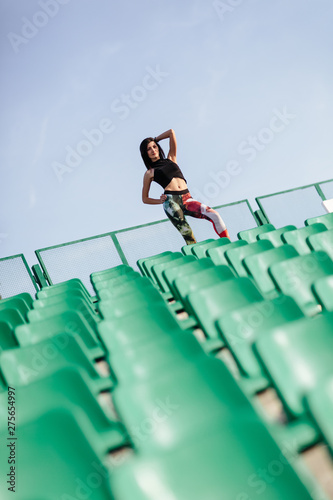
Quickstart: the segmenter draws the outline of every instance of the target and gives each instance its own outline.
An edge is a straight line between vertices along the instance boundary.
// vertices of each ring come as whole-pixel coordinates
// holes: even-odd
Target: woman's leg
[[[182,207],[182,200],[181,195],[172,195],[168,194],[166,200],[163,204],[164,211],[172,223],[177,229],[183,237],[187,245],[196,243],[196,241],[192,230],[190,226],[186,220],[184,214]]]
[[[215,232],[221,237],[229,237],[229,235],[224,222],[218,212],[194,199],[191,196],[189,192],[188,194],[182,195],[183,207],[184,214],[194,217],[209,220],[213,225]]]

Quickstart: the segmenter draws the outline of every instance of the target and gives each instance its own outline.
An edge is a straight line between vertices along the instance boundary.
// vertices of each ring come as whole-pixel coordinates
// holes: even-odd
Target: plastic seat
[[[317,280],[313,283],[312,288],[313,293],[325,311],[333,311],[333,276],[331,275],[329,276],[325,276]]]
[[[122,264],[111,268],[100,271],[93,272],[90,276],[90,280],[93,285],[99,281],[104,280],[107,278],[110,279],[114,278],[135,272],[131,266],[124,264]]]
[[[275,285],[271,277],[268,272],[268,270],[273,263],[281,261],[295,257],[299,255],[295,248],[289,245],[283,245],[283,246],[266,251],[262,253],[249,256],[244,259],[243,264],[249,274],[254,280],[261,292],[265,294],[270,298],[277,296],[277,293]]]
[[[70,335],[64,334],[60,334],[48,339],[32,345],[4,351],[0,354],[0,364],[2,376],[6,381],[9,386],[16,387],[28,384],[37,380],[48,376],[56,371],[69,366],[80,367],[86,372],[91,380],[91,385],[96,391],[106,389],[108,389],[113,386],[113,382],[110,377],[100,377],[92,361],[87,356],[80,343]]]
[[[15,309],[22,317],[25,321],[27,312],[31,309],[33,300],[30,294],[26,293],[22,293],[2,300],[0,302],[0,313],[8,309]]]
[[[124,349],[146,343],[172,336],[176,342],[178,333],[182,331],[175,317],[166,305],[164,304],[157,304],[152,308],[145,307],[134,311],[124,316],[110,320],[105,320],[99,323],[98,328],[99,334],[108,350],[110,354],[121,345]],[[111,367],[113,362],[110,362]]]
[[[155,286],[149,278],[138,275],[141,277],[138,279],[133,279],[128,281],[124,281],[114,286],[113,282],[109,283],[105,282],[100,282],[96,284],[96,288],[97,297],[101,300],[110,300],[117,297],[138,291],[142,291],[148,289],[156,288]],[[104,285],[101,288],[100,285]]]
[[[333,229],[314,234],[307,238],[306,241],[310,249],[314,251],[318,251],[320,250],[325,251],[333,260]]]
[[[240,241],[235,241],[226,245],[224,244],[217,247],[211,248],[210,248],[206,251],[206,255],[212,260],[215,265],[223,265],[228,266],[229,264],[225,256],[226,251],[238,247],[243,246],[249,244],[244,240],[238,240]]]
[[[85,293],[81,290],[74,289],[74,290],[68,289],[58,294],[54,294],[48,297],[44,298],[40,298],[33,302],[33,309],[48,308],[46,307],[52,306],[57,304],[66,303],[67,299],[78,299],[84,301],[89,309],[90,309],[92,314],[95,314],[96,310],[90,298],[87,297]]]
[[[38,321],[52,317],[57,315],[61,315],[66,312],[71,311],[77,311],[81,313],[90,326],[94,329],[96,328],[96,323],[100,322],[100,317],[95,313],[93,313],[91,309],[85,300],[78,298],[66,298],[66,300],[52,304],[47,307],[30,310],[27,314],[27,318],[29,322]]]
[[[230,242],[229,238],[218,238],[215,240],[211,238],[207,240],[205,240],[195,244],[191,249],[193,255],[194,255],[199,259],[203,259],[201,258],[206,257],[206,253],[209,248],[213,248],[220,247],[226,245],[228,245]]]
[[[213,339],[220,338],[216,326],[216,321],[221,318],[225,314],[231,311],[248,305],[251,303],[262,301],[263,296],[249,278],[235,278],[211,286],[207,288],[203,288],[191,293],[187,297],[187,301],[193,315],[197,320],[201,328],[209,339]]]
[[[94,392],[90,388],[90,382],[85,371],[77,367],[69,366],[59,370],[46,377],[41,378],[25,386],[18,386],[16,389],[18,399],[22,405],[20,416],[20,425],[28,420],[32,420],[39,415],[46,413],[55,408],[65,408],[76,414],[78,422],[83,425],[91,423],[91,429],[87,436],[93,444],[95,449],[102,455],[110,449],[117,448],[128,443],[128,436],[122,423],[107,415],[99,403]],[[80,411],[76,412],[77,407]]]
[[[100,456],[97,454],[87,436],[87,428],[80,428],[76,416],[79,409],[73,412],[63,408],[57,408],[39,416],[20,425],[19,444],[16,457],[18,473],[15,493],[8,491],[8,484],[3,480],[0,485],[0,494],[2,499],[8,499],[12,496],[22,500],[52,500],[82,498],[81,492],[94,493],[88,497],[95,500],[107,500],[113,498],[108,478],[108,472]],[[1,463],[7,463],[9,448],[2,446],[0,450],[0,457]],[[38,463],[38,478],[36,474],[36,463]],[[88,480],[91,487],[86,486]],[[3,440],[4,435],[0,435]]]
[[[170,262],[178,259],[183,257],[183,255],[179,252],[171,252],[170,254],[151,257],[148,259],[143,260],[142,265],[145,271],[145,275],[150,278],[151,278],[154,283],[158,286],[158,283],[152,271],[153,266],[163,263]]]
[[[10,329],[14,330],[16,326],[26,323],[26,319],[22,316],[22,314],[15,309],[11,308],[5,308],[7,309],[0,310],[0,322],[3,323],[7,324]]]
[[[305,403],[307,410],[328,446],[333,457],[333,428],[332,424],[333,420],[333,376],[331,376],[322,380],[314,389],[308,392],[305,399]]]
[[[159,453],[163,450],[179,449],[184,445],[194,440],[199,441],[211,432],[217,433],[219,429],[233,418],[236,412],[241,412],[245,416],[254,413],[251,405],[240,389],[226,366],[218,360],[202,354],[201,362],[180,364],[144,382],[138,381],[133,384],[119,384],[114,393],[114,404],[127,429],[135,448],[142,452],[152,452]],[[143,422],[151,418],[152,410],[160,406],[159,416],[167,408],[167,418],[156,419],[155,431],[148,434],[144,440],[140,437],[140,433],[136,432],[138,422]]]
[[[208,249],[223,246],[227,244],[231,244],[229,238],[219,238],[217,239],[210,239],[200,242],[196,244],[191,248],[192,254],[196,256],[199,259],[206,257],[206,253]]]
[[[158,290],[153,287],[151,288],[147,288],[142,291],[137,291],[116,297],[110,300],[99,301],[98,308],[101,314],[104,319],[111,319],[124,316],[131,312],[145,308],[154,308],[157,303],[166,306],[164,300]]]
[[[316,223],[320,223],[324,224],[327,229],[333,229],[333,213],[330,213],[308,219],[306,220],[305,221],[305,225],[308,226]]]
[[[315,224],[291,231],[286,232],[281,235],[282,240],[286,243],[293,246],[297,251],[301,255],[310,253],[311,251],[306,241],[309,236],[323,231],[327,231],[325,225],[320,223],[313,223]]]
[[[304,315],[293,299],[287,296],[281,296],[275,299],[256,302],[247,306],[236,309],[224,314],[222,318],[217,321],[217,328],[223,340],[233,356],[238,366],[241,376],[245,378],[242,382],[245,389],[249,392],[257,392],[264,389],[268,386],[268,380],[261,366],[253,352],[252,345],[261,334],[265,335],[266,332],[278,325],[302,318]]]
[[[19,346],[17,341],[16,338],[13,333],[13,329],[5,322],[0,321],[0,352],[9,349],[14,348]]]
[[[192,292],[203,289],[227,280],[235,279],[234,273],[226,266],[215,266],[202,270],[197,271],[195,274],[188,274],[178,277],[174,282],[175,298],[181,301],[185,309],[189,313],[190,311],[187,302],[187,296]]]
[[[295,471],[295,461],[285,456],[262,423],[253,414],[253,418],[235,415],[225,425],[221,425],[218,433],[210,433],[208,427],[205,439],[198,439],[196,435],[189,443],[163,454],[145,455],[136,454],[133,459],[114,471],[111,477],[111,485],[115,498],[142,500],[154,499],[229,500],[257,500],[262,496],[263,500],[313,500],[303,481]],[[140,429],[143,445],[150,436]],[[268,480],[263,479],[263,472]]]
[[[257,239],[260,240],[270,240],[274,247],[278,247],[284,244],[284,243],[281,238],[281,235],[285,232],[294,230],[298,229],[293,225],[288,225],[271,231],[262,233],[258,235]]]
[[[144,267],[144,263],[150,259],[154,260],[155,262],[153,263],[157,264],[157,259],[162,259],[161,263],[162,262],[163,262],[165,258],[166,257],[174,253],[170,251],[166,251],[159,254],[148,257],[142,258],[138,260],[137,261],[137,265],[139,268],[143,276],[145,276],[150,277],[145,266]]]
[[[264,241],[259,241],[227,250],[226,249],[225,255],[226,259],[235,271],[238,276],[248,277],[248,274],[242,263],[243,259],[247,256],[263,252],[270,249],[274,248],[273,244],[269,241],[262,240]]]
[[[194,255],[190,255],[186,256],[181,254],[179,254],[177,258],[173,259],[170,261],[159,263],[152,266],[151,270],[154,277],[155,281],[159,287],[162,292],[170,292],[170,289],[163,275],[164,271],[171,268],[178,269],[182,266],[186,264],[197,260]]]
[[[93,359],[103,357],[105,353],[100,340],[98,337],[96,324],[93,323],[94,328],[89,324],[81,313],[75,310],[69,310],[53,316],[49,316],[45,319],[35,320],[31,323],[21,325],[15,328],[15,336],[20,346],[25,346],[37,343],[41,341],[59,334],[67,334],[79,339],[85,345],[87,355]]]
[[[105,277],[106,278],[93,283],[93,287],[95,291],[97,296],[99,296],[99,294],[102,290],[106,289],[110,291],[117,290],[128,283],[135,282],[144,278],[140,273],[132,271],[132,273],[128,273],[115,277],[111,278]]]
[[[182,265],[175,268],[169,268],[163,271],[163,276],[173,296],[178,300],[181,298],[177,295],[177,291],[174,285],[174,281],[178,278],[179,279],[187,275],[193,275],[201,271],[215,266],[210,258],[204,258],[200,259],[197,259],[192,262]]]
[[[304,318],[284,324],[260,336],[254,344],[254,350],[259,360],[263,366],[278,394],[282,402],[287,415],[291,421],[298,419],[307,421],[306,408],[304,402],[304,397],[321,383],[322,378],[333,374],[332,354],[333,346],[333,313],[329,312],[312,318]],[[308,445],[313,443],[306,442],[301,445]]]
[[[188,244],[190,245],[185,245],[181,247],[181,252],[185,255],[193,255],[191,249],[192,251],[192,248],[194,244]]]
[[[312,291],[312,285],[318,278],[333,274],[333,262],[325,252],[312,252],[311,254],[303,255],[281,262],[276,263],[270,267],[269,271],[276,285],[281,292],[294,298],[294,299],[306,315],[311,315],[315,314],[321,310],[318,302]]]
[[[112,350],[110,356],[110,363],[118,383],[117,388],[123,388],[135,385],[141,382],[148,386],[159,378],[163,378],[168,374],[172,380],[176,371],[182,370],[191,365],[199,363],[206,356],[201,346],[194,336],[189,332],[184,332],[180,330],[175,330],[173,335],[168,335],[146,338],[145,342],[138,342],[133,344],[124,344],[120,338],[120,325],[115,322],[111,325],[109,325],[109,329],[114,328],[114,339],[112,343]]]
[[[248,242],[249,243],[253,243],[257,240],[259,235],[266,232],[270,231],[274,231],[275,229],[274,225],[273,225],[269,223],[268,224],[264,224],[247,230],[240,231],[237,235],[240,240],[244,240]]]
[[[45,287],[40,290],[36,293],[36,299],[45,299],[62,293],[68,291],[81,291],[88,300],[92,302],[92,298],[80,279],[74,278],[63,282]]]

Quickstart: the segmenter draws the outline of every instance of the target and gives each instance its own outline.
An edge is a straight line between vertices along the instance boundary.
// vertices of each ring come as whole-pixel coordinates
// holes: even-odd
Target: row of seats
[[[33,298],[26,293],[0,301],[0,431],[3,443],[7,436],[7,386],[15,387],[17,401],[18,471],[17,498],[26,500],[87,498],[100,499],[234,499],[325,499],[310,473],[303,468],[298,452],[320,442],[324,443],[333,455],[332,417],[333,413],[333,378],[330,351],[333,328],[333,261],[324,247],[301,252],[282,238],[285,232],[267,225],[239,234],[239,241],[231,243],[228,239],[206,241],[184,247],[181,252],[167,252],[138,261],[139,273],[126,264],[92,274],[90,279],[97,296],[92,298],[80,281],[76,279],[43,288]],[[268,388],[274,388],[284,409],[285,422],[268,422],[257,402],[256,395]],[[220,358],[220,352],[230,352],[237,369],[237,377]],[[257,275],[245,263],[255,257],[262,272]],[[333,232],[327,226],[316,234],[297,236],[296,240]],[[261,273],[273,286],[269,290],[259,285]],[[8,450],[0,447],[0,463],[7,463]],[[1,483],[1,498],[11,498],[6,484]],[[293,248],[295,254],[271,253],[282,249]],[[262,237],[274,233],[273,241]],[[273,243],[277,230],[281,239]],[[322,220],[307,225],[322,224]]]

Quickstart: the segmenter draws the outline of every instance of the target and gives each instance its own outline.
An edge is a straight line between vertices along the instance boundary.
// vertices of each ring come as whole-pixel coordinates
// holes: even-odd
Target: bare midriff
[[[187,189],[187,185],[184,179],[174,177],[170,182],[165,188],[165,190],[174,191],[181,191]]]

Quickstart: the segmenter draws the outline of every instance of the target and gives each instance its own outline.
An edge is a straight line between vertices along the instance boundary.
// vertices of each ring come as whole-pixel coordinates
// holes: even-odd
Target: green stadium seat
[[[229,279],[224,282],[218,283],[206,288],[201,288],[196,291],[191,293],[187,296],[187,301],[191,312],[208,339],[213,339],[220,338],[216,326],[216,321],[221,318],[225,314],[231,311],[248,305],[263,300],[263,296],[258,289],[249,278],[242,278]]]
[[[260,301],[224,314],[222,318],[217,321],[217,328],[223,340],[233,356],[238,366],[239,372],[244,379],[241,381],[244,388],[249,392],[257,392],[266,388],[269,383],[268,379],[252,350],[252,346],[255,341],[271,329],[282,324],[305,317],[304,315],[293,299],[287,296],[281,296],[275,299]]]
[[[121,345],[125,348],[135,347],[141,344],[145,344],[149,342],[155,342],[161,339],[172,336],[176,342],[178,334],[182,331],[175,317],[164,302],[163,304],[157,304],[152,308],[141,308],[140,311],[135,310],[124,316],[110,320],[104,320],[99,323],[98,328],[99,334],[108,350],[110,354]]]
[[[324,252],[319,251],[297,257],[273,264],[269,270],[270,273],[279,290],[286,295],[292,296],[304,313],[310,316],[319,312],[321,308],[317,300],[312,291],[312,285],[318,278],[333,274],[333,260]]]
[[[151,269],[156,282],[162,292],[170,292],[170,289],[163,275],[164,271],[171,268],[178,269],[182,266],[186,264],[197,260],[194,255],[190,255],[186,256],[181,254],[177,258],[166,262],[155,264]]]
[[[227,260],[226,259],[225,254],[228,249],[228,251],[230,250],[237,247],[243,246],[249,244],[244,240],[238,240],[240,241],[235,241],[226,245],[224,244],[217,247],[210,248],[206,251],[206,255],[210,258],[211,258],[214,264],[217,265],[223,265],[227,266],[229,265]]]
[[[5,322],[0,321],[0,352],[4,350],[10,349],[13,348],[20,346],[19,345],[14,334],[13,333],[13,329]]]
[[[259,235],[266,232],[270,231],[274,231],[275,229],[274,225],[273,225],[269,223],[268,224],[264,224],[247,230],[240,231],[237,235],[240,240],[244,240],[248,243],[253,243],[257,240]]]
[[[197,259],[192,262],[182,265],[175,268],[169,268],[163,271],[163,276],[173,296],[179,300],[181,298],[177,295],[177,291],[174,285],[174,281],[178,278],[181,278],[187,275],[193,275],[198,272],[215,266],[210,258],[204,258],[200,259]]]
[[[230,239],[225,237],[222,238],[221,238],[210,240],[206,240],[202,242],[195,244],[192,249],[192,254],[193,254],[199,259],[206,257],[207,251],[208,250],[212,248],[216,248],[230,244]]]
[[[329,312],[312,318],[302,318],[279,326],[259,337],[254,344],[254,351],[282,401],[286,414],[290,421],[309,421],[304,402],[304,397],[321,383],[322,378],[333,374],[332,354],[333,344],[333,313]],[[302,442],[303,438],[299,438],[301,447],[314,443]]]
[[[93,443],[94,447],[102,456],[110,450],[117,448],[128,443],[128,436],[122,423],[107,415],[98,401],[96,395],[90,388],[91,382],[84,371],[79,367],[69,366],[56,371],[49,376],[41,378],[25,386],[19,386],[16,388],[17,394],[17,398],[22,405],[20,415],[20,424],[28,420],[33,420],[37,416],[48,412],[56,408],[66,408],[76,414],[79,423],[86,424],[91,423],[91,429],[90,434],[86,437]],[[75,411],[76,408],[80,409],[80,413]]]
[[[76,298],[85,302],[88,309],[90,309],[92,314],[94,315],[96,311],[95,307],[90,299],[86,296],[84,292],[80,290],[67,290],[63,292],[46,298],[38,299],[33,302],[33,309],[37,309],[44,308],[58,304],[66,303],[67,298],[71,300]]]
[[[231,267],[235,270],[236,274],[239,276],[247,277],[248,274],[242,263],[243,259],[247,256],[263,252],[270,249],[274,248],[273,244],[269,241],[262,240],[264,241],[257,241],[253,243],[246,245],[236,247],[229,250],[226,250],[225,255],[226,259]]]
[[[141,290],[156,288],[156,287],[149,278],[139,275],[139,279],[133,279],[128,281],[124,281],[120,283],[115,286],[112,282],[100,282],[96,284],[96,290],[97,296],[99,300],[110,300],[117,297],[138,291],[143,291]],[[100,285],[104,285],[101,288]]]
[[[328,213],[323,215],[311,218],[305,220],[305,225],[308,226],[313,224],[320,223],[324,224],[327,229],[333,229],[333,213]]]
[[[142,291],[137,291],[116,297],[110,300],[103,300],[98,303],[98,308],[104,320],[105,319],[113,319],[119,317],[125,316],[129,313],[144,308],[154,308],[156,304],[160,304],[165,305],[164,300],[156,288],[152,287],[150,288],[146,288]]]
[[[0,366],[2,375],[7,384],[13,387],[23,386],[42,378],[46,377],[58,370],[62,368],[70,366],[79,367],[85,370],[91,380],[91,387],[96,391],[110,389],[113,385],[113,380],[109,377],[101,377],[97,371],[93,362],[87,356],[81,343],[76,339],[70,335],[64,334],[59,334],[50,339],[45,340],[33,345],[7,350],[0,353]]]
[[[298,500],[310,500],[314,498],[308,491],[305,485],[304,472],[296,469],[296,460],[285,456],[262,423],[256,418],[232,416],[226,425],[221,425],[218,433],[209,433],[200,441],[196,436],[184,446],[175,448],[167,453],[141,456],[138,452],[131,460],[113,472],[110,479],[112,491],[116,498],[142,500],[154,499],[229,500]],[[142,438],[146,439],[147,433],[142,432]]]
[[[281,237],[284,242],[294,247],[300,255],[307,254],[311,252],[306,240],[310,235],[318,233],[327,230],[325,225],[320,223],[315,223],[315,224],[297,229],[293,231],[288,231],[282,234]]]
[[[183,363],[157,374],[148,381],[131,384],[119,384],[115,390],[113,399],[115,407],[129,433],[135,448],[145,452],[159,452],[181,447],[185,444],[194,440],[199,441],[209,433],[213,432],[217,433],[222,426],[234,418],[236,412],[253,413],[251,405],[237,384],[226,366],[219,360],[203,354],[196,363],[191,362]],[[159,402],[163,404],[170,402],[168,418],[157,419],[155,432],[151,433],[143,441],[135,430],[139,422],[144,422],[151,416],[152,412]]]
[[[20,346],[25,346],[37,343],[48,338],[52,338],[53,336],[61,333],[71,335],[75,338],[80,340],[85,345],[87,356],[93,359],[104,357],[105,352],[97,333],[97,328],[94,322],[94,328],[89,324],[81,313],[75,310],[68,310],[59,314],[40,320],[35,320],[31,323],[18,326],[15,329],[15,336]]]
[[[81,280],[75,278],[67,281],[45,287],[36,293],[36,299],[44,299],[60,294],[67,291],[71,292],[72,291],[81,291],[85,295],[88,300],[92,301],[92,298],[86,288],[83,284]]]
[[[135,273],[135,272],[131,266],[123,264],[107,269],[104,270],[91,273],[90,278],[92,284],[94,284],[98,282],[98,281],[102,281],[106,279],[110,279],[115,278],[129,274]]]
[[[144,278],[140,273],[132,271],[134,272],[121,275],[117,277],[111,278],[106,278],[93,283],[93,287],[95,291],[97,296],[99,296],[99,292],[105,289],[110,290],[108,291],[117,290],[124,285],[125,287],[127,283],[133,283]],[[149,278],[144,277],[147,279]]]
[[[192,252],[192,248],[194,244],[188,244],[190,245],[185,245],[181,247],[181,252],[185,255],[193,255]]]
[[[333,376],[323,379],[315,388],[308,392],[305,398],[305,405],[307,410],[329,448],[331,454],[333,457],[333,428],[332,424],[333,420]]]
[[[13,309],[17,311],[21,315],[24,320],[26,320],[26,315],[28,311],[32,309],[33,300],[30,294],[24,293],[0,300],[0,313],[8,309]]]
[[[157,264],[157,259],[162,259],[161,262],[163,262],[166,257],[170,256],[173,252],[169,251],[166,251],[159,254],[148,257],[142,258],[138,260],[137,261],[137,265],[141,272],[143,276],[151,277],[149,276],[151,275],[147,274],[147,270],[145,266],[145,262],[151,259],[155,261],[154,264]]]
[[[271,231],[262,233],[258,235],[257,239],[260,240],[267,240],[271,241],[274,247],[277,247],[283,245],[284,243],[281,238],[281,235],[285,232],[294,230],[298,229],[293,225],[288,225]]]
[[[333,311],[333,276],[331,275],[329,276],[325,276],[317,280],[313,283],[312,288],[313,293],[325,311]]]
[[[26,323],[26,319],[22,316],[22,314],[15,309],[13,308],[5,308],[7,309],[0,310],[0,322],[3,323],[7,324],[12,330],[14,330],[16,326]]]
[[[85,319],[94,330],[96,327],[96,323],[100,322],[100,317],[97,313],[93,313],[90,307],[88,306],[86,301],[80,298],[66,298],[66,300],[52,304],[47,307],[30,310],[27,314],[27,318],[29,322],[39,321],[45,319],[52,317],[56,315],[61,315],[68,311],[77,311],[81,313]]]
[[[6,500],[14,497],[20,500],[65,500],[83,498],[88,496],[92,500],[107,500],[113,497],[108,478],[109,473],[87,436],[92,425],[80,428],[77,418],[77,413],[81,410],[70,411],[64,408],[56,408],[31,420],[25,422],[20,425],[20,437],[16,457],[16,488],[15,493],[7,490],[9,485],[3,480],[0,484],[0,494],[2,499]],[[9,448],[1,446],[0,451],[0,457],[1,463],[7,463]],[[36,474],[36,466],[38,462],[38,478]],[[5,440],[5,435],[1,433],[1,439]]]
[[[142,266],[145,270],[145,275],[150,278],[151,278],[154,283],[158,286],[158,284],[157,280],[152,271],[152,269],[155,265],[159,264],[173,261],[183,257],[183,255],[179,252],[172,252],[172,253],[165,255],[160,255],[146,259],[142,262]]]
[[[306,240],[307,244],[312,251],[318,251],[320,250],[325,251],[333,260],[333,229],[325,231],[309,236]]]
[[[175,330],[173,335],[147,339],[145,342],[139,342],[134,345],[124,345],[120,339],[117,346],[116,344],[120,335],[120,328],[123,327],[124,322],[118,323],[114,322],[104,327],[109,329],[113,328],[116,336],[117,336],[112,343],[112,351],[110,355],[110,363],[118,383],[117,389],[135,385],[140,382],[144,383],[147,387],[157,379],[169,374],[170,380],[174,380],[174,371],[184,369],[191,364],[197,363],[204,358],[205,354],[200,344],[191,333],[179,330]]]
[[[299,255],[295,248],[290,245],[283,245],[283,246],[266,251],[262,253],[249,256],[244,259],[243,263],[250,277],[252,277],[262,293],[271,298],[278,295],[275,285],[270,276],[268,270],[273,263],[283,261],[295,257]]]
[[[220,265],[222,266],[217,266],[209,267],[203,270],[198,270],[195,274],[190,273],[179,277],[175,280],[173,287],[175,292],[174,297],[182,302],[185,310],[190,314],[187,301],[187,296],[191,293],[221,282],[232,279],[236,279],[234,273],[226,266]]]

